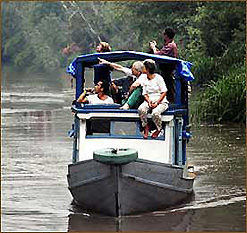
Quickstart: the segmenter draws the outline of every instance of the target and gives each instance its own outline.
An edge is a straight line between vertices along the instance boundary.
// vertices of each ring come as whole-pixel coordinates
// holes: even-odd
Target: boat
[[[176,65],[175,80],[176,93],[175,100],[162,115],[163,133],[155,139],[149,138],[145,141],[140,130],[140,123],[137,109],[122,110],[118,104],[102,105],[81,104],[74,102],[71,108],[74,115],[74,121],[70,135],[73,139],[72,163],[68,165],[68,187],[73,197],[74,203],[87,211],[100,213],[105,215],[117,217],[159,210],[180,204],[187,200],[193,192],[193,184],[195,176],[190,176],[191,172],[186,157],[186,145],[190,137],[190,127],[188,113],[188,95],[187,88],[188,82],[194,79],[191,69],[191,63],[180,59],[164,56],[132,51],[115,51],[111,52],[87,54],[76,57],[67,68],[67,72],[76,79],[76,89],[75,98],[77,99],[85,88],[85,71],[92,69],[96,73],[100,72],[98,58],[102,58],[112,62],[152,59],[158,64],[167,64]],[[95,75],[91,79],[98,79]]]

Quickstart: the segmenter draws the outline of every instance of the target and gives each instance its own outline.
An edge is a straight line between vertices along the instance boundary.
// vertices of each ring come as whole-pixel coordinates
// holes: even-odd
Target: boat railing
[[[95,104],[83,104],[77,103],[74,105],[72,105],[72,112],[77,113],[102,113],[122,113],[120,114],[127,113],[134,113],[138,114],[138,110],[136,109],[132,109],[126,110],[120,109],[120,105],[118,104],[109,104],[105,105]],[[167,110],[162,113],[162,115],[183,115],[187,114],[187,110],[186,106],[174,104],[170,104]]]

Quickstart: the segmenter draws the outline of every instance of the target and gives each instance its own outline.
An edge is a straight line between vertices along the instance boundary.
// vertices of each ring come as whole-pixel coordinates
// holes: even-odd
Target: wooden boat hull
[[[183,178],[183,169],[178,166],[138,159],[135,161],[127,164],[115,165],[104,164],[93,160],[82,161],[75,164],[70,164],[68,168],[68,179],[69,189],[76,203],[86,210],[100,213],[112,216],[121,216],[152,211],[165,208],[171,206],[176,205],[184,201],[193,192],[193,178]]]

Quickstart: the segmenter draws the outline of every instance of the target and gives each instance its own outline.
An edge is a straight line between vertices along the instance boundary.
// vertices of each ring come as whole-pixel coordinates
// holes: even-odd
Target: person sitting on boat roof
[[[77,102],[81,103],[98,104],[114,104],[114,102],[112,98],[107,95],[107,94],[109,91],[109,85],[106,81],[102,80],[104,81],[99,81],[95,86],[95,93],[97,94],[88,95],[86,90],[80,95],[77,101]]]
[[[103,59],[99,58],[100,63],[103,64],[107,64],[112,68],[118,71],[124,72],[127,77],[116,80],[113,80],[112,85],[116,94],[121,95],[119,98],[122,104],[125,104],[120,108],[123,109],[138,108],[140,104],[144,101],[142,94],[142,89],[140,85],[141,81],[140,80],[142,80],[146,77],[142,73],[144,67],[143,62],[139,61],[134,62],[131,69],[120,65],[115,63],[112,63]],[[120,88],[121,86],[121,92],[120,90],[119,86]],[[139,81],[137,82],[138,79]]]
[[[164,78],[155,72],[156,67],[155,62],[151,59],[145,59],[144,62],[144,68],[143,73],[147,75],[147,76],[143,84],[143,93],[145,101],[139,106],[138,110],[139,114],[144,130],[144,136],[143,134],[144,140],[148,138],[149,127],[147,119],[147,114],[151,109],[152,119],[154,123],[157,129],[151,136],[152,138],[156,138],[162,130],[162,126],[161,113],[165,111],[168,107],[168,101],[166,97],[167,89],[166,85],[163,79]]]
[[[166,56],[178,58],[178,51],[176,43],[174,42],[175,32],[172,28],[166,28],[163,34],[164,38],[164,44],[160,51],[158,50],[156,41],[153,41],[149,42],[150,50],[151,48],[152,53],[159,55],[164,55]],[[161,75],[162,75],[168,88],[167,97],[170,102],[174,102],[175,91],[174,80],[174,74],[173,74],[176,67],[176,65],[174,64],[160,64],[159,67],[161,71]]]
[[[106,42],[101,42],[97,45],[96,50],[96,52],[101,53],[106,52],[110,52],[111,50],[111,46]]]

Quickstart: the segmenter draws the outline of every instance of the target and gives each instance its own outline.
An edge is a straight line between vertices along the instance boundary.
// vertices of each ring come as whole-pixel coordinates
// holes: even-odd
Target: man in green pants
[[[130,109],[137,109],[139,106],[144,100],[144,98],[142,94],[142,84],[143,82],[146,78],[146,74],[142,74],[143,66],[144,68],[143,62],[139,61],[134,62],[131,69],[127,68],[115,63],[112,63],[103,59],[99,59],[100,63],[103,64],[107,64],[114,69],[121,72],[125,73],[128,77],[124,79],[122,79],[122,84],[123,87],[127,87],[125,91],[124,90],[125,94],[128,98],[123,99],[122,102],[123,106],[120,108],[125,110]],[[115,89],[117,92],[118,88],[117,85],[121,85],[121,84],[117,82],[118,80],[114,81],[116,82],[113,81],[112,85]],[[132,77],[131,82],[130,81],[129,77]]]

